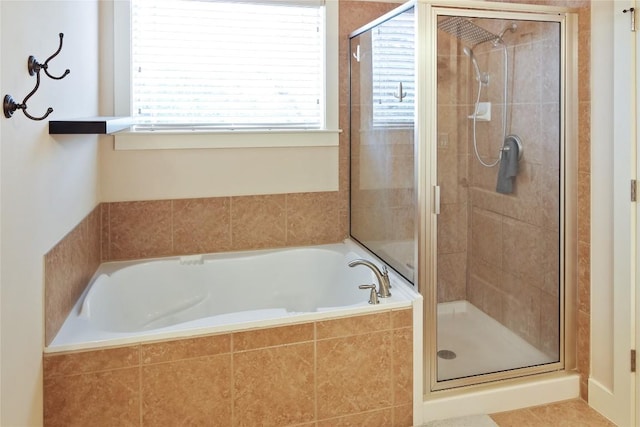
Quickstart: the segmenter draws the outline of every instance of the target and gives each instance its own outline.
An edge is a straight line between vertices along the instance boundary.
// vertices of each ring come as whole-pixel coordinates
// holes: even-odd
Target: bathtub
[[[379,265],[383,264],[351,240],[342,243],[307,247],[173,257],[102,264],[68,316],[60,330],[45,352],[69,351],[175,338],[310,321],[412,306],[412,302],[420,297],[411,284],[393,271],[389,271],[392,295],[376,305],[369,304],[369,291],[359,289],[358,285],[376,283],[376,279],[371,270],[363,266],[348,268],[348,262],[360,258],[368,259]]]

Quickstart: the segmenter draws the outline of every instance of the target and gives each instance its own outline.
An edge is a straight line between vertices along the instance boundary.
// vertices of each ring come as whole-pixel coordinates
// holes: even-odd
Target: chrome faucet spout
[[[383,267],[382,272],[373,262],[363,259],[357,259],[348,263],[349,267],[354,267],[360,265],[366,266],[372,270],[377,279],[378,283],[378,296],[381,298],[386,298],[391,296],[390,290],[390,282],[386,266]]]

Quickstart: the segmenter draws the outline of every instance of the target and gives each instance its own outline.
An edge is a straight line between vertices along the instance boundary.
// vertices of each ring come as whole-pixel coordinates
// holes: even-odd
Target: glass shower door
[[[412,7],[350,39],[350,73],[351,95],[350,139],[351,143],[350,170],[350,212],[351,236],[374,253],[408,280],[414,283],[416,264],[416,220],[417,212],[415,190],[415,122],[415,65],[414,8]]]
[[[437,182],[440,196],[437,222],[436,349],[435,361],[437,381],[454,385],[467,383],[465,378],[554,364],[561,359],[562,244],[561,203],[562,168],[561,99],[561,27],[559,22],[512,19],[504,12],[498,17],[465,15],[452,11],[440,14],[437,19]]]

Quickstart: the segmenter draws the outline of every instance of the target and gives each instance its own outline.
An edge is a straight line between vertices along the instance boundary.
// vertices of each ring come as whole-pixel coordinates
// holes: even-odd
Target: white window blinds
[[[132,114],[138,123],[166,125],[204,125],[225,128],[324,128],[324,10],[319,1],[283,1],[263,2],[172,0],[131,0]]]
[[[414,120],[415,96],[415,74],[414,13],[410,10],[378,26],[372,32],[373,114],[373,126],[408,126],[413,124]]]

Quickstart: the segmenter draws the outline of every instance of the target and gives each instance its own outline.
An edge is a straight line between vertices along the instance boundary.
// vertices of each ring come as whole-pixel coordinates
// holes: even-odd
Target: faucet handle
[[[378,295],[376,291],[376,285],[374,284],[368,284],[366,285],[359,285],[359,289],[370,289],[370,293],[369,304],[379,304]]]
[[[387,266],[385,265],[383,265],[382,270],[382,275],[385,281],[387,282],[388,288],[392,288],[392,286],[389,278]]]

